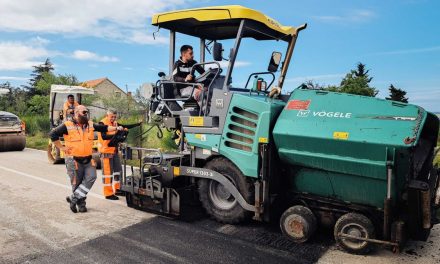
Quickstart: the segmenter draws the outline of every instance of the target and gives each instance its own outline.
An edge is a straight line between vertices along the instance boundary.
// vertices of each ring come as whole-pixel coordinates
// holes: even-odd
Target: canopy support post
[[[169,67],[169,74],[170,78],[171,78],[173,71],[174,64],[175,60],[175,31],[170,31],[170,49]]]
[[[226,75],[225,81],[223,87],[223,91],[226,92],[229,90],[228,87],[229,80],[231,79],[231,76],[234,65],[236,58],[243,34],[243,32],[245,24],[245,19],[241,20],[237,35],[233,49],[231,49],[229,60],[229,63]]]
[[[294,49],[299,32],[307,27],[307,24],[302,24],[304,25],[299,26],[296,31],[291,40],[289,43],[287,50],[285,59],[282,65],[281,73],[278,80],[278,86],[281,90],[282,89],[287,72]]]
[[[200,42],[200,63],[204,63],[205,61],[205,47],[206,47],[205,43],[205,39],[202,39],[201,37]],[[204,68],[204,65],[201,66]]]

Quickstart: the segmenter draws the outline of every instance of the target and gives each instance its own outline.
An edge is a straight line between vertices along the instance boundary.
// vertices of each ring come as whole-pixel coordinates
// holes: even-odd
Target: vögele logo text
[[[336,118],[350,118],[352,117],[352,113],[336,112],[318,111],[313,111],[313,116],[315,117],[319,117]]]

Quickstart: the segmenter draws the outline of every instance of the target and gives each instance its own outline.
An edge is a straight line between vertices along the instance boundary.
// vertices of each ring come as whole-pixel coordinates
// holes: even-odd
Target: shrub
[[[26,133],[29,135],[33,136],[37,134],[37,133],[41,133],[43,136],[47,136],[47,135],[50,130],[50,124],[48,116],[44,115],[34,115],[30,116],[23,116],[19,118],[26,123]]]

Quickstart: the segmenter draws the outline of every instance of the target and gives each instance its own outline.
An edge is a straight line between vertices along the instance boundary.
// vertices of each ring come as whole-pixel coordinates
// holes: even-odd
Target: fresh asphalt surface
[[[268,224],[253,223],[237,226],[217,223],[202,215],[196,217],[190,221],[165,218],[126,207],[124,199],[117,201],[107,201],[101,195],[101,185],[100,174],[87,200],[89,212],[85,214],[72,214],[63,198],[70,193],[64,165],[48,165],[45,152],[27,149],[22,152],[5,152],[0,154],[0,263],[258,263],[424,263],[440,263],[439,227],[435,227],[428,242],[411,242],[399,256],[386,250],[379,249],[369,256],[356,256],[347,254],[335,248],[330,231],[321,232],[312,241],[299,245],[292,243],[281,235],[276,223]]]

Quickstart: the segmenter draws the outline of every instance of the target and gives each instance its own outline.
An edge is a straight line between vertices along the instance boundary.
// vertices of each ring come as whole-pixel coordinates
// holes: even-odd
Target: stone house
[[[85,81],[80,85],[88,88],[93,88],[100,97],[113,97],[120,98],[128,96],[125,92],[109,79],[106,77],[97,79]],[[92,118],[99,118],[103,117],[106,113],[106,109],[103,108],[102,102],[96,101],[93,106],[88,106],[90,110]]]
[[[92,80],[82,82],[82,86],[94,89],[98,95],[108,97],[113,96],[113,95],[117,97],[126,96],[127,94],[120,88],[109,79],[106,77],[103,78]]]

